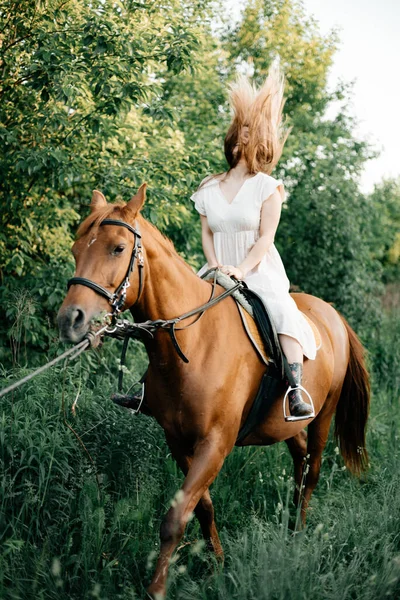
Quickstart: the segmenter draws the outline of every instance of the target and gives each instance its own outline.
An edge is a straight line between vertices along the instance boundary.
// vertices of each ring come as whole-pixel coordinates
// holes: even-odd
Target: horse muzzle
[[[90,319],[86,313],[81,307],[75,305],[71,305],[66,307],[61,307],[61,308],[57,316],[57,321],[59,329],[61,341],[67,343],[77,343],[81,341],[88,331],[89,327]]]

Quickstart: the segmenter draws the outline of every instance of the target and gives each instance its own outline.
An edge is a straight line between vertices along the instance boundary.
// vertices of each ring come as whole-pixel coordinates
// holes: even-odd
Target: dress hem
[[[288,333],[280,331],[277,331],[277,334],[280,335],[285,335],[293,339],[301,346],[303,353],[303,354],[307,359],[311,360],[315,360],[316,356],[316,350],[313,356],[305,352],[304,348],[302,344],[298,338],[294,337],[295,336],[291,333]],[[299,311],[300,313],[302,312],[300,311]]]

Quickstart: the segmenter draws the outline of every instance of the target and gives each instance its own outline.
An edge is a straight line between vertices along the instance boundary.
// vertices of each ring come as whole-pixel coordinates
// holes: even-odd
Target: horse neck
[[[179,316],[202,304],[208,300],[210,295],[210,286],[198,277],[176,252],[171,242],[165,239],[159,231],[140,217],[139,224],[145,256],[143,277],[144,281],[142,294],[137,304],[131,311],[136,321],[143,320],[169,319]]]

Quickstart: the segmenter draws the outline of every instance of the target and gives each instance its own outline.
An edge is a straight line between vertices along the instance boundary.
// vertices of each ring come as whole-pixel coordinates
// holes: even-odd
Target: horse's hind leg
[[[222,561],[224,557],[223,550],[220,541],[214,517],[214,510],[209,490],[207,490],[198,503],[194,511],[199,521],[207,546],[215,555],[217,559]]]
[[[327,442],[333,411],[327,408],[325,412],[324,409],[308,427],[308,434],[307,453],[309,457],[307,463],[304,488],[301,505],[301,516],[302,524],[305,525],[306,519],[306,513],[311,496],[317,484],[319,478],[322,456],[323,451]]]
[[[300,502],[303,484],[304,469],[307,452],[307,434],[305,430],[302,430],[295,436],[286,440],[287,445],[292,457],[294,465],[295,486],[294,497],[294,504],[298,507]]]

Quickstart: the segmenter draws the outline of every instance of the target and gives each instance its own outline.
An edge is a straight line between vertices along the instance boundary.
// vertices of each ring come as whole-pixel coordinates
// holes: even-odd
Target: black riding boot
[[[289,367],[296,385],[295,389],[292,389],[288,392],[290,416],[299,419],[313,416],[314,412],[313,407],[310,403],[303,401],[301,386],[302,380],[302,375],[303,365],[300,363],[290,363]],[[290,387],[289,381],[286,379],[286,384]],[[290,420],[289,416],[288,420]]]
[[[148,416],[152,416],[151,412],[144,398],[142,402],[142,395],[140,394],[131,395],[127,394],[115,393],[111,396],[111,400],[116,404],[122,407],[130,409]]]

